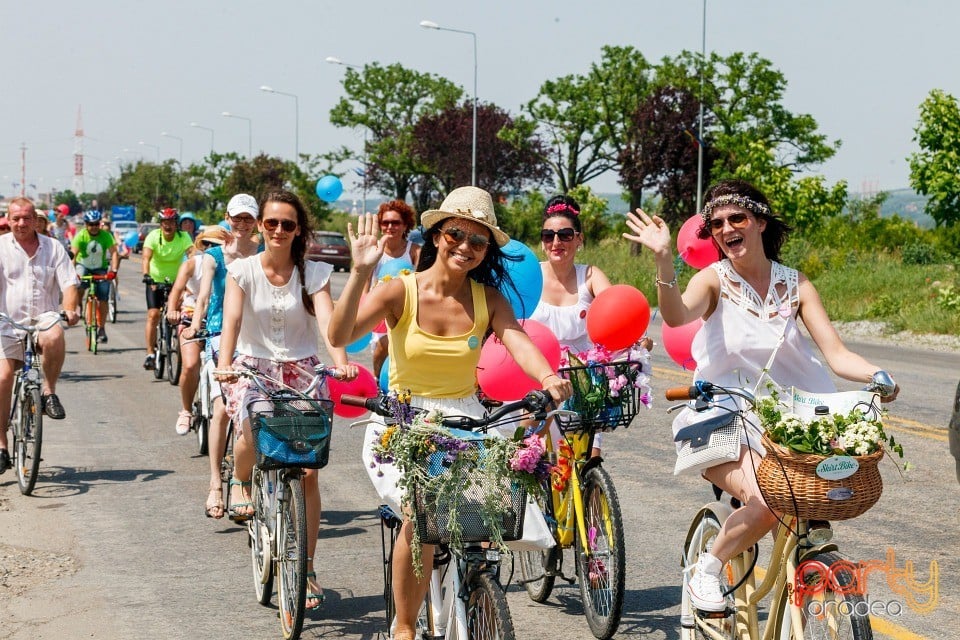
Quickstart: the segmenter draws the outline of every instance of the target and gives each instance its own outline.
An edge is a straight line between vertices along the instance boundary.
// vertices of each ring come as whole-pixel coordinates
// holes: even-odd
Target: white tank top
[[[556,306],[540,301],[530,318],[550,328],[562,346],[568,347],[574,354],[591,349],[594,345],[587,334],[586,319],[587,312],[594,298],[586,282],[587,264],[575,264],[578,298],[574,305]],[[546,263],[541,263],[541,268],[545,268]]]
[[[373,275],[371,277],[371,287],[375,286],[378,282],[380,277],[380,270],[383,265],[394,260],[405,258],[409,262],[413,264],[410,253],[413,242],[408,240],[403,254],[399,256],[391,256],[384,252],[373,271]]]

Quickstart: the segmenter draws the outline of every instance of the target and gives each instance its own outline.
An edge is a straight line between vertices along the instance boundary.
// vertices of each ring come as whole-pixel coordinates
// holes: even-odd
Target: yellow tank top
[[[389,388],[395,390],[407,390],[416,395],[434,398],[461,398],[474,394],[477,388],[476,373],[483,337],[490,323],[483,284],[470,280],[474,312],[474,324],[469,332],[455,336],[438,336],[424,332],[417,323],[418,311],[418,294],[415,274],[399,276],[405,287],[405,299],[404,310],[395,327],[389,330]]]

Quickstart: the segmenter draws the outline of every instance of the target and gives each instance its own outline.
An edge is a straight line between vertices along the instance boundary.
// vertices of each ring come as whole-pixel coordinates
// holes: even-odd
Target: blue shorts
[[[101,301],[106,301],[109,299],[110,281],[106,280],[99,280],[94,282],[94,291],[97,299]],[[79,276],[90,275],[106,275],[109,269],[89,269],[82,265],[78,264],[76,270]],[[85,290],[89,282],[81,280],[80,286],[81,290]]]

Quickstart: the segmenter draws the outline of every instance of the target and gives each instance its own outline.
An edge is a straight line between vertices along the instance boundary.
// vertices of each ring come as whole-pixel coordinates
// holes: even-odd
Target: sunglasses
[[[560,241],[565,242],[572,241],[576,235],[575,229],[569,227],[558,230],[541,229],[541,240],[545,243],[552,243],[555,237],[559,237]]]
[[[745,213],[740,212],[734,213],[725,218],[711,218],[708,224],[711,232],[714,233],[722,230],[725,222],[729,223],[734,229],[739,229],[745,227],[749,220],[749,216]]]
[[[201,246],[204,248],[210,248],[216,246],[221,246],[217,243],[205,240],[201,240]]]
[[[488,237],[480,234],[471,234],[457,227],[450,227],[441,230],[442,235],[448,243],[455,245],[460,245],[465,240],[467,240],[471,248],[478,251],[485,250],[489,245],[490,241]]]
[[[287,219],[282,220],[274,219],[264,219],[262,223],[264,228],[269,231],[275,231],[279,225],[284,232],[291,233],[297,229],[298,223],[295,221]]]
[[[403,222],[400,220],[380,220],[380,226],[384,227],[395,226],[402,226]]]

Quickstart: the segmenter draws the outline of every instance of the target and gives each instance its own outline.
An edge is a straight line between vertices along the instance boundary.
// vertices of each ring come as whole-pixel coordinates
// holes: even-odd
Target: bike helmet
[[[102,218],[102,212],[98,210],[90,210],[85,212],[83,217],[85,223],[97,223],[101,222]]]
[[[158,217],[159,221],[172,220],[178,220],[178,213],[176,209],[172,208],[164,208],[159,212]]]

